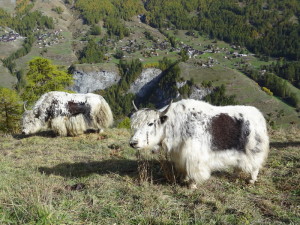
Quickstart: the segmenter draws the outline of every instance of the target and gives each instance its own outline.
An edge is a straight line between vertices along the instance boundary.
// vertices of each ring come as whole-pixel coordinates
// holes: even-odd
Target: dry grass
[[[271,131],[271,147],[270,154],[265,167],[260,173],[258,182],[254,185],[247,185],[245,174],[234,175],[231,171],[214,173],[211,179],[199,186],[198,190],[190,190],[184,185],[177,184],[172,181],[174,173],[166,163],[163,156],[155,155],[137,160],[136,152],[128,146],[129,131],[120,129],[111,129],[102,134],[88,134],[77,137],[64,137],[56,138],[46,133],[25,138],[21,136],[0,136],[0,224],[7,224],[184,224],[300,224],[299,198],[300,194],[300,156],[299,152],[300,148],[299,130],[288,130]],[[140,164],[146,159],[148,164]]]

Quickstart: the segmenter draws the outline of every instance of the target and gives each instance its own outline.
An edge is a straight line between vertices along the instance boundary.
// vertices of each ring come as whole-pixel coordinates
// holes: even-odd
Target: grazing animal
[[[135,112],[131,115],[130,120],[131,130],[135,131],[140,128],[144,125],[145,121],[147,118],[147,112],[148,112],[152,111],[147,108],[139,110],[138,109],[135,104],[133,100],[132,102],[133,106],[135,110]],[[158,145],[154,146],[153,147],[151,150],[151,154],[152,152],[154,154],[159,152],[160,148],[160,146]],[[163,108],[158,111],[163,110],[164,110],[164,108]]]
[[[133,148],[140,149],[151,149],[158,145],[168,153],[170,159],[174,164],[177,172],[191,185],[202,182],[209,179],[212,171],[221,170],[232,167],[236,167],[241,169],[251,175],[250,183],[254,183],[257,179],[258,173],[268,155],[269,147],[269,139],[265,119],[259,110],[254,107],[248,106],[214,106],[202,101],[190,100],[182,100],[169,105],[164,111],[145,109],[140,110],[133,115],[133,120],[136,120],[134,126],[134,133],[130,140],[130,144]]]
[[[40,131],[50,129],[60,136],[68,136],[66,135],[75,136],[81,134],[88,130],[94,130],[99,131],[112,125],[113,121],[113,116],[110,107],[103,97],[99,95],[90,93],[86,94],[72,94],[64,92],[53,91],[43,94],[35,104],[32,110],[26,110],[23,115],[22,122],[22,133],[27,135],[36,133]]]

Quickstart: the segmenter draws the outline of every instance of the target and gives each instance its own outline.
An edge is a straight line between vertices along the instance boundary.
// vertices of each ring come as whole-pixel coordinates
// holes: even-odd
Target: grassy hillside
[[[7,68],[4,67],[1,61],[0,64],[0,87],[13,88],[16,83],[17,83],[17,78],[11,75]]]
[[[180,65],[182,72],[182,76],[186,79],[193,78],[196,84],[200,84],[204,81],[213,81],[213,85],[218,85],[225,84],[228,94],[232,95],[236,95],[236,98],[239,104],[251,105],[257,107],[263,112],[265,116],[269,113],[273,113],[276,114],[276,110],[278,111],[283,110],[285,115],[280,118],[276,118],[278,124],[284,124],[284,126],[288,126],[289,123],[295,121],[293,122],[299,123],[299,113],[296,112],[294,108],[289,106],[275,97],[269,95],[264,92],[258,84],[249,78],[245,75],[236,70],[226,67],[220,65],[210,68],[202,68],[198,66],[195,66],[194,61],[191,60],[186,63],[181,63]]]
[[[283,131],[271,131],[271,147],[270,154],[265,167],[261,172],[258,182],[254,185],[248,185],[245,180],[246,174],[233,175],[232,171],[214,173],[211,179],[203,184],[196,190],[191,190],[178,184],[171,184],[166,181],[159,168],[159,164],[154,158],[150,163],[152,170],[152,182],[139,182],[135,151],[128,146],[129,131],[120,129],[110,129],[101,134],[89,134],[76,137],[69,137],[55,138],[46,133],[39,136],[24,137],[20,136],[0,136],[0,214],[0,224],[300,224],[300,218],[299,200],[300,196],[300,178],[299,167],[300,131],[291,127],[288,134]]]

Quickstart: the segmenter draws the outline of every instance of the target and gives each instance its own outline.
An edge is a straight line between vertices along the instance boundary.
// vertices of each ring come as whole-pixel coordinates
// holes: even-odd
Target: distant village
[[[59,43],[59,41],[64,39],[63,35],[61,34],[62,30],[61,29],[47,32],[43,33],[38,29],[36,29],[36,31],[38,34],[36,35],[37,39],[37,45],[39,45],[39,48],[48,47]]]
[[[37,43],[38,46],[39,44],[39,48],[48,47],[53,45],[59,43],[59,41],[64,39],[63,35],[61,34],[62,30],[61,29],[52,31],[48,31],[48,32],[37,29],[36,29],[32,31],[35,33],[36,33]],[[12,30],[6,31],[8,30],[4,30],[5,34],[4,33],[1,37],[0,35],[0,42],[12,42],[18,39],[21,39],[25,37],[23,37],[18,33]]]
[[[19,35],[20,34],[13,31],[8,31],[10,32],[5,31],[7,32],[1,36],[0,39],[1,42],[11,42],[16,40],[17,39],[23,38],[23,37]]]
[[[177,45],[179,46],[175,48],[166,40],[160,41],[159,39],[153,42],[153,44],[151,47],[147,47],[145,42],[140,43],[135,39],[131,40],[127,40],[123,46],[118,49],[129,54],[133,53],[137,51],[141,51],[141,53],[144,58],[148,58],[156,56],[159,56],[159,51],[168,50],[166,54],[169,52],[180,52],[181,50],[185,50],[190,58],[195,58],[200,55],[207,53],[225,53],[224,58],[229,60],[235,58],[239,58],[246,57],[254,54],[246,54],[241,51],[241,46],[231,45],[232,50],[231,51],[227,48],[221,48],[213,44],[210,44],[206,46],[203,46],[203,50],[198,50],[193,47],[182,42]],[[218,60],[211,57],[196,63],[199,66],[205,68],[209,68],[214,66],[214,64],[219,64]],[[119,40],[120,44],[125,41]],[[197,46],[201,46],[200,42]],[[122,56],[125,58],[127,55]]]

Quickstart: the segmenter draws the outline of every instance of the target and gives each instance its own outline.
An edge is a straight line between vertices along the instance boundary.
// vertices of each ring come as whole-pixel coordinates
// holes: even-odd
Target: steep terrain
[[[101,15],[96,25],[101,28],[101,35],[91,35],[90,30],[92,26],[78,9],[79,6],[68,1],[64,2],[59,0],[49,1],[36,0],[31,11],[37,10],[54,19],[55,28],[51,30],[31,31],[37,38],[28,54],[15,60],[16,70],[24,69],[26,71],[28,61],[35,57],[40,56],[51,59],[55,64],[67,67],[73,65],[76,69],[72,71],[75,79],[72,90],[78,92],[88,92],[102,90],[118,83],[120,76],[118,65],[120,58],[116,56],[118,52],[122,52],[121,58],[125,60],[138,59],[143,63],[145,69],[150,68],[157,72],[159,61],[166,57],[172,61],[180,60],[183,54],[187,54],[189,59],[180,63],[180,77],[184,80],[193,79],[194,84],[198,86],[198,97],[193,96],[197,98],[208,91],[202,83],[212,81],[213,86],[224,84],[228,95],[235,95],[238,104],[254,105],[264,112],[265,116],[272,120],[276,120],[278,125],[287,126],[291,123],[300,124],[299,112],[278,97],[268,95],[263,89],[239,70],[245,65],[258,70],[261,65],[269,65],[277,59],[269,57],[267,61],[257,57],[246,49],[238,45],[231,45],[222,41],[208,38],[205,34],[201,35],[190,30],[177,29],[170,25],[170,28],[158,29],[151,23],[152,19],[148,11],[145,15],[150,16],[145,23],[143,15],[135,15],[122,22],[130,32],[122,38],[110,34],[110,30],[105,25],[105,16]],[[143,73],[130,86],[128,93],[132,93],[141,98],[151,91],[151,87],[158,87],[153,84],[158,82],[163,73],[159,72]],[[89,39],[93,39],[97,42],[99,41],[101,47],[105,48],[104,57],[101,63],[93,64],[79,64],[81,54]],[[21,47],[22,39],[6,43],[0,42],[0,57],[4,59]],[[8,69],[2,68],[0,74],[1,86],[11,87],[16,84],[16,75],[10,76]],[[289,84],[290,89],[300,98],[300,90]],[[152,1],[148,1],[147,9],[151,8]],[[156,97],[162,96],[160,90]],[[195,16],[191,11],[190,17]],[[157,79],[152,79],[160,74]],[[136,2],[132,0],[128,4]],[[190,4],[195,4],[193,0]]]
[[[71,91],[72,90],[79,93],[87,93],[105,89],[117,83],[120,79],[116,66],[113,64],[90,65],[79,64],[74,68],[73,75],[74,80],[74,84],[71,88]]]

